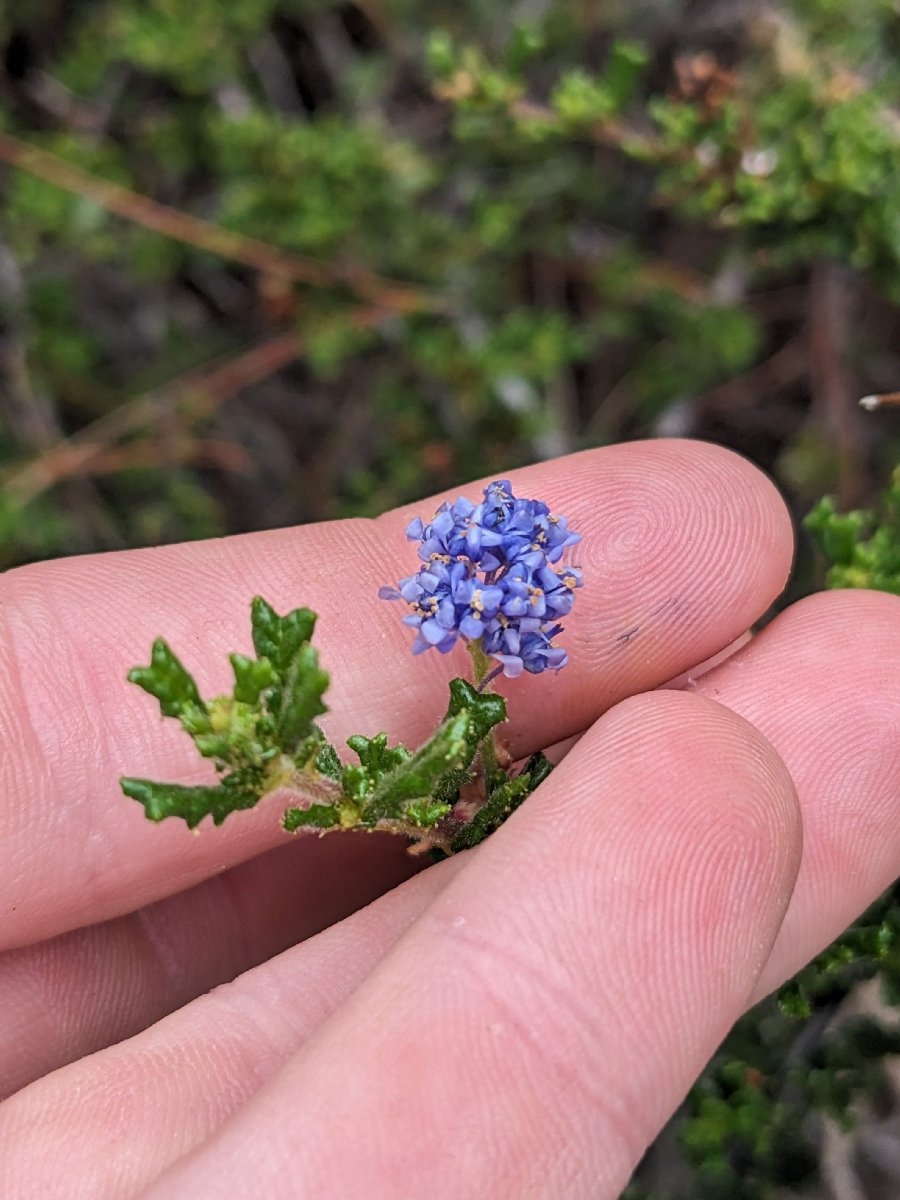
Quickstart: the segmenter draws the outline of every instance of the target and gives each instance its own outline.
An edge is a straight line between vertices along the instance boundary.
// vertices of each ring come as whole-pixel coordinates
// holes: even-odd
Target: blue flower
[[[509,628],[500,636],[486,638],[482,647],[485,653],[497,660],[503,667],[504,674],[509,677],[517,677],[524,670],[530,673],[537,674],[548,668],[558,670],[567,665],[568,657],[563,648],[552,646],[552,638],[562,631],[562,625],[554,626],[524,633],[521,637],[516,630],[511,640]]]
[[[552,643],[564,627],[557,622],[571,611],[575,590],[583,585],[579,569],[564,565],[554,569],[570,547],[580,542],[580,535],[569,529],[566,519],[554,516],[544,502],[514,497],[509,481],[499,479],[484,490],[482,503],[474,505],[462,496],[455,503],[443,503],[427,525],[417,517],[406,529],[408,539],[419,542],[418,555],[424,564],[416,574],[401,580],[397,588],[383,587],[378,592],[383,599],[406,601],[410,609],[403,622],[417,630],[412,652],[418,654],[433,647],[446,654],[460,638],[481,644],[484,653],[494,658],[507,676],[514,677],[524,670],[536,674],[548,669],[560,670],[568,662],[566,652]]]

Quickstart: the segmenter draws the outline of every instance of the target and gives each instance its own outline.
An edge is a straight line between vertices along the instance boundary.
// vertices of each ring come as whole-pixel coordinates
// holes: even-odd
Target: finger
[[[344,846],[335,839],[298,839],[137,912],[0,955],[0,1100],[54,1069],[129,1037],[198,996],[348,916],[420,868],[397,837],[381,834],[351,837]]]
[[[759,998],[801,967],[900,873],[900,839],[896,827],[897,780],[900,776],[900,697],[895,670],[900,632],[900,602],[890,596],[863,592],[826,593],[803,601],[777,618],[746,651],[699,686],[764,727],[796,780],[804,819],[804,858],[788,912],[753,996]],[[122,1047],[111,1074],[90,1069],[90,1087],[77,1069],[60,1075],[85,1098],[84,1110],[101,1114],[95,1126],[79,1127],[78,1141],[105,1147],[103,1096],[140,1093],[156,1096],[168,1086],[163,1108],[179,1128],[207,1105],[192,1094],[179,1106],[179,1079],[164,1059],[157,1077],[136,1051],[134,1071],[127,1066],[129,1048]],[[71,1109],[64,1087],[52,1093],[44,1081],[41,1105],[31,1106],[11,1142],[28,1145],[28,1130],[40,1130],[50,1143],[65,1139]],[[186,1053],[213,1035],[217,1023],[195,1005],[164,1023],[180,1039]],[[283,1004],[278,1014],[266,1016],[268,1025],[286,1024],[302,1006],[302,973],[295,992],[288,983],[279,989]],[[145,1134],[155,1146],[166,1140],[144,1109],[127,1133],[130,1142]],[[334,987],[352,965],[352,957],[334,962]],[[248,988],[246,1005],[255,987],[252,971],[231,990]],[[289,957],[300,973],[304,945]],[[252,1055],[252,1037],[246,1037],[243,1054]],[[152,1030],[131,1045],[146,1045]],[[211,1085],[219,1096],[221,1075]],[[243,1097],[240,1087],[231,1083],[235,1095]]]
[[[643,1151],[743,1008],[778,929],[799,859],[800,830],[792,784],[777,756],[755,730],[728,711],[697,697],[668,692],[629,700],[603,718],[535,795],[444,890],[377,969],[297,1056],[203,1147],[176,1165],[146,1194],[151,1199],[258,1191],[279,1195],[462,1197],[617,1197]]]
[[[67,1200],[130,1200],[151,1183],[163,1168],[201,1143],[261,1087],[365,978],[393,944],[467,861],[462,855],[436,865],[335,926],[177,1012],[137,1036],[43,1078],[0,1105],[0,1197],[65,1196]]]
[[[783,613],[743,650],[697,683],[697,691],[727,705],[758,727],[780,754],[796,784],[803,815],[804,849],[797,885],[778,940],[756,989],[759,998],[778,986],[838,936],[900,873],[900,828],[897,821],[900,762],[900,599],[880,593],[848,590],[810,596]]]
[[[197,782],[205,776],[183,734],[155,720],[151,701],[123,680],[126,667],[146,659],[150,640],[163,631],[209,693],[229,688],[226,651],[249,649],[247,600],[260,591],[280,610],[303,602],[321,614],[317,643],[334,680],[326,729],[338,743],[351,732],[384,730],[410,744],[423,739],[445,706],[445,680],[462,667],[458,657],[431,654],[412,664],[408,637],[395,609],[374,599],[378,585],[411,569],[414,560],[403,531],[412,509],[372,522],[354,521],[48,564],[13,571],[0,580],[0,737],[5,748],[0,780],[0,853],[11,866],[0,881],[0,946],[11,947],[134,910],[278,843],[277,797],[213,830],[192,836],[177,822],[153,829],[119,792],[118,775],[132,773]],[[785,507],[768,481],[747,462],[713,445],[663,441],[615,446],[514,472],[519,493],[544,496],[585,535],[578,551],[586,582],[566,635],[572,663],[561,676],[509,682],[513,750],[521,754],[577,731],[621,697],[656,685],[722,649],[752,623],[780,590],[789,569],[791,538]]]

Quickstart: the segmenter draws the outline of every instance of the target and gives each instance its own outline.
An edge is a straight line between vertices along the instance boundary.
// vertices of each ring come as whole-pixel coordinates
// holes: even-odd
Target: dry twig
[[[0,161],[93,202],[107,211],[172,239],[293,283],[324,287],[346,287],[367,302],[377,304],[389,312],[439,311],[442,307],[440,299],[421,289],[382,276],[363,268],[335,266],[306,256],[290,255],[267,243],[229,230],[161,203],[99,176],[4,131],[0,131]]]

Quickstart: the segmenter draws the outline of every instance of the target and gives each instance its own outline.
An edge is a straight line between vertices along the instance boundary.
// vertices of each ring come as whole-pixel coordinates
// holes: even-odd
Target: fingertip
[[[733,657],[699,680],[696,689],[741,713],[769,739],[788,766],[799,794],[804,830],[803,859],[789,909],[754,996],[755,1000],[780,984],[826,946],[896,878],[900,853],[897,831],[897,780],[900,776],[900,675],[896,668],[900,647],[900,598],[859,588],[816,593],[792,605]]]
[[[625,699],[602,717],[554,772],[538,794],[498,833],[496,850],[488,842],[483,853],[514,861],[513,838],[527,843],[525,855],[535,871],[549,874],[565,865],[562,886],[580,890],[577,905],[597,904],[614,923],[632,921],[634,900],[658,913],[645,946],[645,958],[623,955],[623,992],[640,985],[636,974],[643,970],[651,980],[664,970],[681,972],[685,939],[703,952],[707,962],[730,961],[735,964],[732,982],[745,979],[724,1006],[735,1018],[763,966],[789,901],[802,855],[802,825],[795,785],[782,759],[761,732],[739,715],[707,697],[689,693],[658,691]],[[507,869],[501,860],[491,877],[493,881]],[[613,872],[614,885],[597,873]],[[750,959],[744,954],[748,945],[756,947]]]

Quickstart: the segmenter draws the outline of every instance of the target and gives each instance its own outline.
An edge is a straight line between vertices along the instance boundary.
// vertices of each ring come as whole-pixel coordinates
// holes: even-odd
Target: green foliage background
[[[896,414],[862,415],[858,396],[900,389],[900,17],[894,0],[787,0],[767,6],[732,0],[539,0],[345,0],[6,0],[0,19],[0,568],[67,553],[176,540],[382,509],[472,477],[585,446],[662,433],[705,437],[738,448],[774,475],[800,515],[826,490],[844,507],[868,503],[900,455]],[[680,1150],[668,1134],[649,1157],[633,1195],[758,1198],[815,1185],[821,1129],[808,1115],[813,1107],[845,1115],[854,1095],[876,1093],[875,1068],[894,1042],[869,1027],[832,1029],[831,1016],[867,972],[892,979],[894,910],[889,901],[793,995],[793,1018],[771,1004],[744,1022],[680,1115]],[[818,583],[807,551],[797,588]]]
[[[467,478],[579,447],[656,433],[687,433],[734,445],[774,473],[802,512],[821,491],[838,488],[843,502],[865,501],[899,449],[894,415],[863,419],[853,406],[860,393],[896,389],[899,379],[897,306],[900,208],[892,183],[900,166],[896,6],[889,0],[845,4],[807,0],[766,10],[730,0],[628,4],[286,0],[27,0],[0,8],[0,131],[55,155],[56,171],[5,168],[0,184],[0,563],[376,510]],[[172,221],[177,237],[111,211],[97,190],[98,178],[272,246],[271,270],[210,251]],[[59,159],[94,176],[60,182]],[[291,278],[297,255],[316,260]],[[264,362],[242,375],[249,352]],[[297,333],[295,353],[276,340]]]

